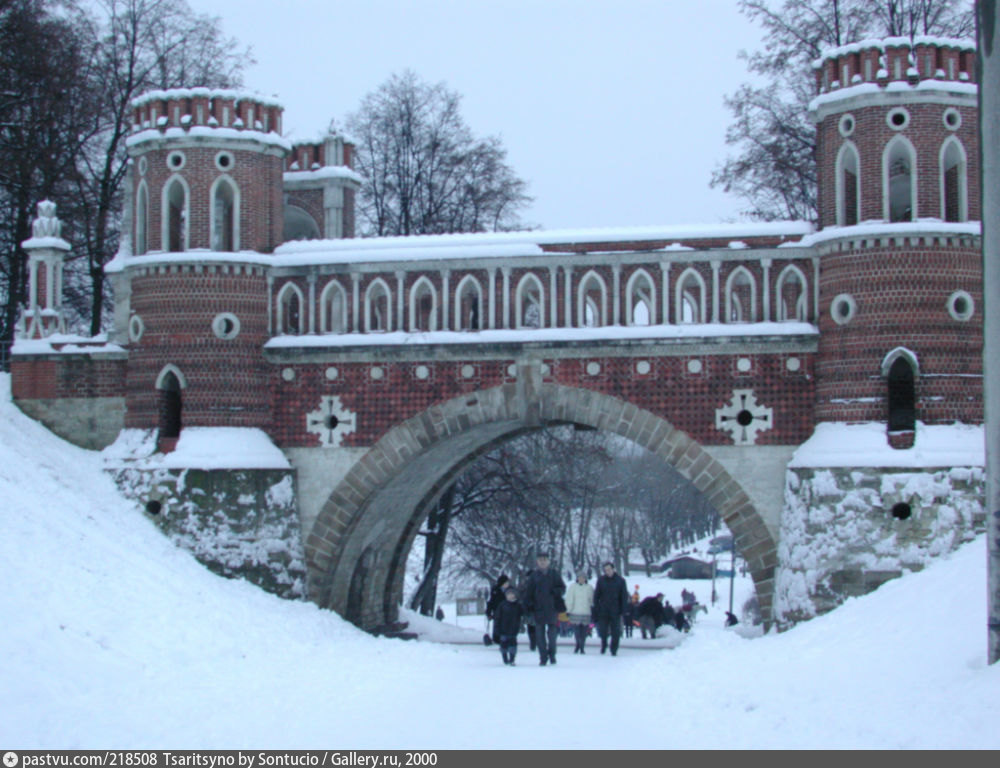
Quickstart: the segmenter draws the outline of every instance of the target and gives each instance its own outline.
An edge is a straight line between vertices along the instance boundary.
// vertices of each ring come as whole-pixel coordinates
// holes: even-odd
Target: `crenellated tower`
[[[819,232],[809,239],[819,252],[820,353],[817,362],[817,421],[887,422],[890,443],[899,448],[913,445],[915,423],[981,422],[982,329],[979,238],[980,199],[977,163],[977,93],[974,43],[950,39],[919,37],[870,40],[832,50],[814,63],[817,93],[809,108],[817,129]]]
[[[191,250],[271,252],[282,240],[283,225],[281,188],[285,159],[292,146],[281,135],[282,108],[274,102],[236,92],[197,88],[150,92],[133,102],[134,132],[126,142],[133,165],[133,255],[155,252],[182,252]]]

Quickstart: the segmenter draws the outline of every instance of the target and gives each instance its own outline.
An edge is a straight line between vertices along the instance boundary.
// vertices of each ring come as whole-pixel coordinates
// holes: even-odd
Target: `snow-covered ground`
[[[10,404],[8,375],[0,375],[0,743],[6,748],[650,748],[1000,748],[1000,666],[986,665],[986,557],[983,537],[925,568],[786,633],[749,638],[722,628],[717,616],[703,617],[675,648],[625,647],[617,657],[561,652],[556,666],[539,667],[523,642],[517,667],[504,667],[495,648],[373,638],[312,604],[281,601],[245,583],[217,578],[164,538],[101,472],[100,454],[67,446]],[[447,630],[481,635],[481,625]]]

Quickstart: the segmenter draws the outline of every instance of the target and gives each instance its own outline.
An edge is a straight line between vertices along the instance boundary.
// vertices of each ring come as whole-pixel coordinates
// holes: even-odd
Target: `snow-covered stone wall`
[[[779,625],[807,619],[835,608],[849,598],[872,591],[886,581],[907,572],[920,570],[933,558],[949,552],[984,529],[984,473],[981,458],[981,429],[959,425],[934,429],[918,425],[918,444],[923,450],[895,451],[885,446],[884,427],[876,431],[869,426],[825,425],[796,453],[786,474],[785,499],[779,541],[779,566],[776,577],[774,614]],[[925,466],[944,450],[968,466]],[[874,448],[866,441],[880,430],[882,446]],[[856,467],[837,460],[853,453]],[[815,465],[822,458],[828,459],[829,466]],[[958,439],[967,449],[958,448]]]
[[[305,568],[296,494],[295,472],[266,436],[257,430],[230,428],[205,429],[191,428],[184,433],[175,452],[168,454],[155,453],[155,432],[151,430],[123,430],[116,442],[104,451],[105,467],[125,495],[137,501],[165,534],[211,570],[229,578],[241,578],[282,597],[301,600],[306,595]]]

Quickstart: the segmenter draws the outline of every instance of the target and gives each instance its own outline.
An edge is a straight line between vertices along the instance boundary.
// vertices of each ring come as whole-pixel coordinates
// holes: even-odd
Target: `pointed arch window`
[[[410,291],[409,302],[409,324],[411,332],[424,331],[435,331],[437,327],[436,319],[437,311],[437,300],[435,288],[427,277],[421,277],[415,282]]]
[[[781,322],[788,321],[806,322],[808,318],[806,280],[804,275],[800,269],[794,265],[788,265],[780,274],[776,283],[777,318]]]
[[[383,279],[377,278],[368,288],[365,295],[365,328],[367,332],[386,332],[392,330],[391,301],[391,291]]]
[[[890,432],[914,430],[916,421],[916,382],[919,372],[917,361],[912,352],[903,348],[898,348],[887,355],[882,366],[887,386],[887,425]]]
[[[652,325],[656,316],[655,290],[652,278],[644,269],[639,269],[631,275],[626,285],[626,316],[628,325],[639,326]]]
[[[347,293],[337,280],[332,280],[324,289],[320,298],[320,325],[322,332],[327,333],[339,334],[348,332],[347,307]]]
[[[211,192],[212,209],[211,222],[211,235],[210,240],[214,251],[230,252],[239,250],[239,190],[234,181],[228,176],[220,176],[213,185]]]
[[[598,273],[590,271],[582,279],[578,287],[577,322],[577,327],[598,327],[607,325],[607,291],[605,283]]]
[[[967,199],[967,161],[964,147],[956,137],[949,137],[942,146],[940,154],[940,168],[941,218],[948,222],[965,222],[968,216]]]
[[[155,385],[159,393],[158,400],[158,437],[170,439],[179,437],[182,426],[182,390],[186,385],[183,375],[172,365],[168,365],[160,374]]]
[[[544,328],[544,288],[538,277],[530,273],[523,276],[518,285],[515,297],[515,328]]]
[[[680,324],[704,323],[706,319],[706,289],[704,281],[700,274],[693,268],[688,268],[680,276],[676,285],[675,310],[675,323]]]
[[[858,152],[853,142],[847,142],[841,147],[836,160],[836,200],[837,204],[836,219],[837,226],[851,226],[859,223],[860,200],[861,193],[860,174],[860,162]]]
[[[740,266],[733,270],[726,280],[726,317],[728,322],[755,322],[757,314],[756,284],[752,274],[744,267]]]
[[[302,291],[293,283],[287,283],[280,291],[277,298],[277,324],[280,334],[293,335],[303,334],[304,308],[304,301]]]
[[[903,136],[896,136],[886,146],[883,156],[883,175],[884,217],[891,222],[904,222],[917,220],[917,181],[915,151],[912,144]]]
[[[163,233],[162,240],[168,252],[181,252],[187,250],[189,219],[189,191],[186,183],[182,177],[174,176],[166,184],[163,196]]]
[[[481,329],[481,319],[483,314],[482,299],[482,287],[473,275],[466,275],[459,283],[456,293],[455,311],[456,315],[454,327],[459,330],[477,331]]]
[[[137,190],[136,199],[136,220],[134,244],[135,254],[140,255],[145,254],[148,249],[149,197],[147,183],[141,182]]]

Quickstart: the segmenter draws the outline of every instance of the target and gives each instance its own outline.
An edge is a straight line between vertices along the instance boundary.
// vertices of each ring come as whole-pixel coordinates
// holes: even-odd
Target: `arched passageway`
[[[658,416],[619,399],[596,392],[542,382],[539,363],[519,365],[517,383],[462,396],[428,409],[391,429],[350,470],[323,506],[305,542],[310,598],[364,628],[373,629],[395,622],[402,599],[407,555],[423,520],[444,489],[475,459],[499,443],[546,424],[570,423],[617,433],[663,459],[702,492],[732,532],[753,576],[762,615],[767,623],[771,616],[774,572],[777,565],[776,542],[747,494],[733,477],[696,442]]]

